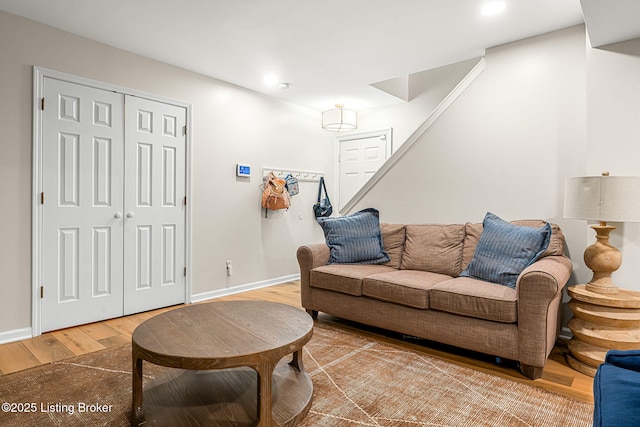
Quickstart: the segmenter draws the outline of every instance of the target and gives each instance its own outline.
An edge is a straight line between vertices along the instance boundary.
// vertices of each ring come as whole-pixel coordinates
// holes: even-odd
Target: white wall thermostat
[[[250,165],[238,163],[237,166],[236,175],[239,177],[250,177],[251,173],[251,169]]]

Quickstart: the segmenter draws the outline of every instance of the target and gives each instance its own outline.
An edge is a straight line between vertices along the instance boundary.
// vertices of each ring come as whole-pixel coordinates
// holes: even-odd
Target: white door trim
[[[43,112],[41,108],[41,101],[44,95],[44,78],[51,78],[91,87],[139,97],[174,105],[185,108],[187,112],[186,124],[187,128],[186,141],[186,192],[187,198],[185,232],[185,263],[187,270],[185,286],[185,303],[191,303],[191,213],[191,173],[192,151],[191,147],[192,123],[192,105],[189,103],[128,88],[53,70],[42,67],[34,66],[33,83],[33,124],[32,147],[32,288],[32,336],[41,335],[41,313],[40,290],[43,280],[41,271],[42,253],[42,206],[41,202],[43,166],[42,161],[42,130]]]

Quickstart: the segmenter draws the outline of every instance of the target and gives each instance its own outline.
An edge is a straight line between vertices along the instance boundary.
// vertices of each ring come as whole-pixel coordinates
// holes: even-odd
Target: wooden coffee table
[[[184,425],[221,425],[294,426],[305,416],[311,405],[313,385],[302,364],[302,347],[310,340],[313,330],[313,320],[306,312],[288,305],[262,301],[227,301],[190,305],[160,314],[140,324],[132,334],[133,381],[131,425],[149,424]],[[143,361],[171,368],[168,372],[145,385],[145,402],[143,407]],[[290,354],[293,358],[288,362],[282,358]]]

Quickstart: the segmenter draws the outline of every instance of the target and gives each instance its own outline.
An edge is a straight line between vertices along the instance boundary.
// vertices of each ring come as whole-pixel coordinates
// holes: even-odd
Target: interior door
[[[41,329],[46,331],[121,316],[123,312],[123,260],[122,256],[123,236],[123,95],[46,77],[43,84],[45,103],[42,126],[42,254]]]
[[[125,275],[124,306],[125,315],[151,309],[185,302],[185,279],[186,169],[185,165],[186,149],[186,108],[132,96],[126,96],[125,163],[125,219],[124,271]]]
[[[349,201],[376,172],[384,163],[389,155],[388,141],[386,137],[378,135],[372,135],[374,136],[354,137],[352,139],[340,140],[339,167],[339,184],[340,188],[339,193],[339,203],[340,209],[346,205]]]

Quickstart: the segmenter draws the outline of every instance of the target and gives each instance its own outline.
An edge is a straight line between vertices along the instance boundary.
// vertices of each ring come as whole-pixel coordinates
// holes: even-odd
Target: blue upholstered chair
[[[640,426],[640,350],[609,350],[605,358],[605,362],[599,366],[594,379],[594,427],[613,426],[617,427],[628,426]]]

